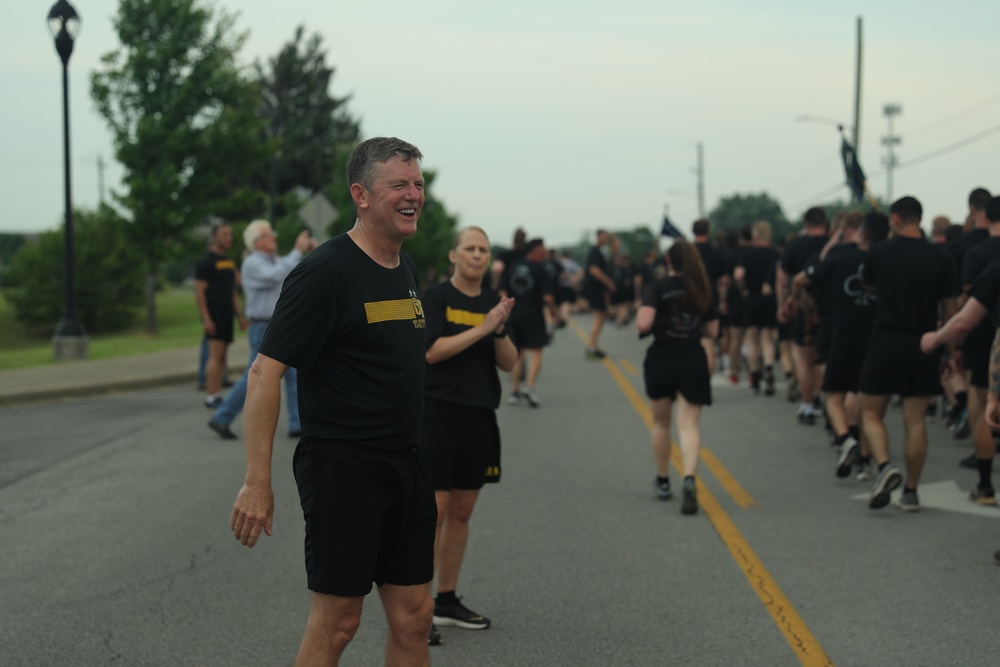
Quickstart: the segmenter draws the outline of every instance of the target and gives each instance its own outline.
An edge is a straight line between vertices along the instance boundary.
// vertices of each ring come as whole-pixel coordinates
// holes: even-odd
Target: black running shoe
[[[450,626],[473,630],[489,628],[490,623],[489,619],[467,608],[459,600],[445,605],[435,599],[433,623],[439,626]]]
[[[669,478],[661,482],[658,478],[654,478],[653,483],[654,490],[659,500],[668,500],[672,498],[672,493]]]
[[[860,451],[860,446],[857,440],[853,436],[848,436],[841,444],[841,451],[837,462],[836,471],[837,478],[845,478],[850,475],[853,465],[858,459]]]
[[[869,505],[869,509],[879,509],[888,505],[891,499],[891,492],[896,489],[902,484],[903,478],[901,471],[894,467],[888,466],[879,474],[870,496]]]
[[[696,486],[694,480],[684,480],[682,490],[682,498],[681,513],[687,515],[697,514],[698,508]]]
[[[442,641],[441,636],[436,626],[432,624],[428,636],[428,646],[436,646],[441,645]]]
[[[998,566],[1000,566],[1000,550],[999,550],[995,552],[994,551],[993,559],[993,563]]]
[[[992,486],[983,487],[978,485],[972,492],[971,490],[969,497],[970,501],[982,506],[997,506],[997,501],[995,496],[995,492]]]
[[[961,460],[959,465],[964,468],[974,469],[978,469],[977,458],[975,452],[966,457]]]

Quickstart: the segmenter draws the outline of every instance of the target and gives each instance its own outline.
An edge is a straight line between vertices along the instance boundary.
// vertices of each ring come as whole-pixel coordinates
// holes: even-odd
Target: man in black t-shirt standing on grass
[[[206,339],[208,343],[209,355],[206,368],[206,396],[203,402],[206,408],[214,410],[221,406],[223,399],[221,391],[226,370],[226,354],[228,347],[233,341],[233,319],[238,316],[241,331],[247,329],[247,321],[242,311],[236,286],[237,280],[237,265],[227,254],[232,246],[232,231],[228,225],[221,224],[211,227],[211,243],[207,253],[197,263],[195,269],[195,296]]]
[[[869,501],[870,509],[878,509],[890,503],[890,493],[904,482],[902,471],[891,465],[884,419],[891,395],[900,394],[904,421],[906,477],[900,508],[910,512],[920,510],[917,489],[928,447],[925,420],[926,409],[931,397],[940,393],[939,368],[940,355],[922,355],[920,345],[921,335],[936,328],[940,309],[945,322],[955,311],[955,297],[961,292],[953,258],[922,239],[920,227],[922,207],[915,198],[907,196],[895,201],[889,210],[893,238],[870,248],[862,273],[862,284],[877,295],[875,323],[859,381],[863,431],[869,442],[879,473]]]
[[[244,423],[248,470],[231,515],[231,530],[241,543],[252,548],[263,530],[270,536],[274,506],[270,480],[273,439],[280,407],[280,379],[289,366],[298,370],[300,416],[303,434],[294,453],[293,467],[305,520],[305,558],[311,609],[296,665],[335,665],[360,624],[363,600],[376,582],[387,619],[386,665],[429,665],[427,642],[434,608],[430,593],[436,513],[433,484],[420,453],[424,388],[426,319],[418,296],[415,266],[400,246],[415,230],[425,199],[419,149],[398,139],[379,137],[360,143],[349,160],[347,175],[358,216],[353,229],[319,246],[288,275],[256,358],[250,369]]]

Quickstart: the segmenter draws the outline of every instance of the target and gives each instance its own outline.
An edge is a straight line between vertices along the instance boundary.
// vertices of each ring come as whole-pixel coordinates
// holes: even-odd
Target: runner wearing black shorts
[[[427,643],[434,645],[441,642],[436,626],[451,626],[469,629],[484,629],[490,625],[490,619],[466,607],[456,595],[473,509],[484,484],[500,481],[500,438],[495,412],[502,394],[496,368],[509,371],[517,360],[517,351],[506,331],[513,301],[482,288],[482,277],[490,263],[490,244],[482,229],[470,226],[458,232],[448,258],[455,267],[449,280],[428,287],[421,298],[427,323],[427,366],[422,450],[433,477],[438,516],[435,545],[437,594],[435,599],[434,624]]]
[[[751,390],[756,394],[760,392],[762,377],[765,384],[764,393],[769,396],[775,393],[773,366],[775,360],[776,306],[773,285],[767,283],[766,278],[779,259],[779,255],[771,246],[771,225],[765,221],[757,221],[752,226],[753,245],[745,251],[734,274],[734,281],[743,288],[745,313],[744,322]]]
[[[717,315],[711,308],[711,289],[698,253],[691,244],[677,239],[668,251],[669,272],[667,277],[656,280],[646,287],[636,321],[640,336],[653,335],[654,341],[647,351],[644,366],[644,379],[653,417],[651,443],[657,475],[654,481],[654,490],[658,498],[666,500],[672,497],[669,478],[672,408],[675,401],[678,407],[678,430],[683,462],[682,514],[695,514],[698,508],[695,478],[700,441],[698,424],[702,406],[711,404],[710,374],[700,341],[703,335],[714,336],[717,332]]]
[[[817,411],[815,405],[819,389],[819,376],[816,367],[816,341],[818,316],[813,299],[806,293],[796,293],[791,289],[790,280],[805,268],[810,258],[821,251],[827,240],[828,223],[825,211],[820,207],[812,207],[804,213],[802,235],[788,243],[778,269],[776,290],[778,302],[778,323],[790,322],[793,345],[794,364],[801,401],[797,414],[798,422],[805,424],[814,424]]]
[[[861,371],[867,351],[875,316],[874,295],[863,288],[861,274],[869,246],[884,240],[888,234],[888,219],[884,215],[873,212],[863,219],[860,214],[846,216],[833,239],[838,244],[830,247],[823,258],[795,277],[795,282],[825,295],[830,306],[832,337],[822,388],[826,395],[826,411],[835,436],[834,443],[840,454],[835,470],[838,477],[846,477],[854,470],[859,479],[867,479],[870,452],[866,438],[861,435],[857,396]]]
[[[542,239],[533,239],[527,243],[525,259],[514,265],[509,273],[505,289],[507,294],[515,299],[508,323],[511,337],[518,350],[518,357],[511,371],[512,392],[508,400],[513,406],[525,401],[533,408],[540,407],[540,400],[535,390],[542,365],[542,349],[549,343],[549,334],[546,327],[545,311],[550,312],[550,319],[555,319],[555,282],[544,266],[547,253]],[[523,392],[521,388],[522,374],[525,380]],[[524,373],[525,358],[527,358],[527,372]]]
[[[587,300],[593,319],[593,323],[584,356],[590,360],[602,360],[606,355],[597,345],[603,325],[608,318],[610,299],[616,288],[615,284],[610,275],[606,260],[601,249],[611,243],[611,235],[601,228],[596,234],[596,242],[588,252],[580,294]]]
[[[274,505],[271,468],[273,441],[279,413],[281,378],[290,366],[297,369],[302,437],[295,451],[294,472],[305,522],[305,559],[311,606],[296,664],[336,664],[360,625],[364,597],[376,583],[387,621],[386,664],[428,664],[427,639],[434,607],[429,588],[433,574],[436,513],[433,484],[420,453],[423,409],[426,319],[418,295],[415,265],[400,247],[415,230],[425,199],[419,149],[396,138],[377,137],[360,143],[349,158],[347,176],[357,216],[353,229],[319,246],[289,273],[250,371],[245,408],[246,477],[229,517],[232,533],[244,546],[254,547],[262,531],[271,534]]]
[[[925,415],[929,398],[941,392],[938,369],[939,355],[923,355],[920,349],[920,339],[924,332],[935,330],[940,306],[946,319],[954,313],[955,297],[961,292],[953,259],[922,239],[920,225],[922,207],[915,198],[907,196],[895,201],[889,210],[893,238],[870,248],[862,273],[862,281],[877,297],[875,324],[859,383],[864,434],[868,438],[879,473],[869,500],[869,508],[877,509],[889,504],[892,491],[904,483],[902,471],[891,465],[884,416],[893,393],[901,395],[905,435],[906,479],[900,506],[904,511],[920,510],[917,488],[927,450]]]
[[[727,307],[729,323],[729,354],[730,368],[729,381],[734,385],[739,383],[740,373],[743,362],[742,348],[744,340],[746,315],[743,291],[741,287],[737,285],[734,276],[736,269],[740,264],[744,255],[749,249],[752,239],[751,225],[743,225],[738,235],[737,246],[731,250],[727,259],[727,273],[729,278],[725,300]]]

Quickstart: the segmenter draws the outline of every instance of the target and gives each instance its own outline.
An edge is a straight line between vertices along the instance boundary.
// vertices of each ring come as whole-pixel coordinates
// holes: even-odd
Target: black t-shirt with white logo
[[[414,264],[407,254],[400,254],[400,265],[392,269],[382,267],[361,250],[346,233],[323,244],[296,266],[285,280],[269,326],[260,347],[260,352],[298,370],[299,405],[303,432],[307,436],[355,443],[380,449],[397,450],[418,445],[421,438],[425,364],[425,317],[418,295]]]
[[[869,333],[872,329],[876,312],[875,305],[876,295],[865,290],[862,283],[862,271],[868,253],[859,248],[856,243],[834,246],[822,261],[809,265],[805,270],[814,288],[814,293],[823,295],[822,300],[829,304],[834,331],[846,333],[861,334]]]
[[[508,275],[504,287],[508,294],[515,299],[515,303],[512,317],[517,317],[527,313],[541,313],[544,305],[544,295],[555,295],[555,281],[550,273],[542,263],[523,260],[514,265]]]
[[[432,398],[458,404],[495,409],[499,404],[501,389],[497,372],[494,337],[490,334],[453,357],[427,366],[425,384],[426,395]],[[473,297],[463,294],[449,280],[429,286],[421,297],[427,324],[426,331],[426,345],[428,350],[438,338],[457,335],[483,323],[486,314],[500,301],[493,291],[484,290],[477,296]]]
[[[872,246],[862,272],[863,284],[874,285],[877,297],[875,328],[902,333],[922,333],[936,329],[938,317],[938,302],[945,298],[957,296],[961,290],[954,261],[950,255],[922,239],[898,236]]]
[[[642,305],[652,307],[656,309],[652,330],[655,344],[688,345],[698,345],[701,337],[702,323],[718,319],[717,311],[710,306],[705,313],[692,313],[684,312],[679,308],[685,294],[682,277],[677,276],[668,276],[655,280],[643,290]]]
[[[195,264],[195,279],[205,281],[207,285],[205,295],[207,305],[213,307],[232,308],[237,266],[233,260],[225,256],[209,251]]]

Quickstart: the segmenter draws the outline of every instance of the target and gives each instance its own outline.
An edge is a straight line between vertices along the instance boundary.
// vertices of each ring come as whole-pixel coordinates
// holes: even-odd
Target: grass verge
[[[89,359],[100,359],[147,353],[182,347],[196,346],[201,340],[202,332],[191,288],[171,288],[157,294],[157,317],[160,333],[150,334],[145,331],[145,309],[140,309],[132,326],[121,332],[89,336]],[[32,335],[15,321],[12,307],[0,295],[0,370],[54,364],[52,338]]]

